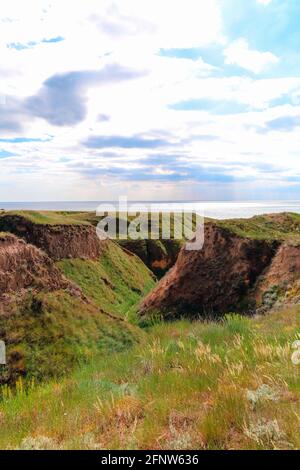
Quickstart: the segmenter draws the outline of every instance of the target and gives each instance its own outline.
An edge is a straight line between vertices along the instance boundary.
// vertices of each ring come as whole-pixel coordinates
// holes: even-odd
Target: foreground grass
[[[24,390],[20,381],[15,395],[11,396],[7,389],[2,389],[2,401],[0,407],[0,448],[127,449],[249,449],[300,448],[300,366],[292,365],[292,342],[300,336],[300,308],[296,307],[288,311],[275,313],[262,318],[250,319],[229,315],[223,322],[217,323],[180,321],[175,323],[154,325],[149,331],[144,341],[125,352],[113,354],[104,358],[96,358],[86,366],[62,380]]]

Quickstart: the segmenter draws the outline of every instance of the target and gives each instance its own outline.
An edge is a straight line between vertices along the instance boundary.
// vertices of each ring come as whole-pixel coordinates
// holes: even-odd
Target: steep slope
[[[39,222],[36,222],[34,217],[26,215],[12,214],[2,214],[0,217],[0,230],[13,233],[46,252],[52,259],[57,260],[68,258],[78,258],[97,259],[101,254],[101,249],[104,242],[100,243],[94,228],[86,223],[66,223],[63,219],[59,219],[60,223],[49,223],[46,217],[44,223],[40,222],[36,213],[35,216]]]
[[[34,289],[42,289],[46,288],[49,291],[64,289],[68,291],[72,294],[80,297],[81,293],[80,289],[63,277],[59,270],[55,266],[52,260],[43,252],[32,245],[26,243],[13,235],[2,233],[0,236],[0,311],[7,297],[8,301],[12,295],[15,296],[29,288]]]
[[[0,234],[0,339],[5,341],[7,349],[7,367],[1,371],[0,382],[13,382],[20,375],[43,379],[66,372],[72,366],[86,360],[97,351],[109,351],[120,350],[137,340],[140,334],[138,330],[107,312],[86,297],[79,287],[65,278],[46,253],[10,234]]]
[[[135,307],[142,297],[148,293],[155,285],[155,279],[152,273],[136,255],[121,248],[115,243],[109,240],[106,244],[98,260],[66,259],[57,263],[57,265],[68,279],[76,283],[89,298],[98,306],[106,311],[122,317],[134,322],[136,321],[136,309]]]
[[[0,337],[5,341],[7,350],[7,367],[0,373],[0,383],[12,383],[20,376],[25,376],[29,379],[45,380],[69,372],[71,368],[89,360],[98,352],[105,354],[121,350],[131,345],[138,340],[141,334],[137,329],[124,322],[110,317],[90,303],[72,295],[68,292],[60,290],[52,291],[37,290],[24,293],[23,297],[7,304],[0,315]]]
[[[179,241],[171,239],[169,240],[120,240],[119,244],[124,247],[129,251],[137,255],[159,279],[175,264],[182,245]]]
[[[147,316],[158,313],[171,318],[175,316],[189,315],[222,314],[229,311],[254,312],[257,308],[264,307],[269,291],[275,288],[287,290],[293,282],[300,278],[300,217],[293,214],[281,214],[255,217],[251,219],[214,222],[209,220],[205,226],[205,241],[203,249],[199,251],[188,251],[183,248],[174,267],[161,281],[142,303],[140,307],[141,316]],[[275,303],[269,302],[269,309]]]
[[[255,287],[254,294],[258,312],[263,313],[273,308],[280,307],[285,304],[294,303],[299,303],[300,285],[299,286],[300,274],[300,246],[283,243],[278,250],[272,261],[261,277],[259,279]]]
[[[52,258],[57,260],[67,258],[81,257],[91,259],[97,259],[101,253],[96,239],[95,241],[95,229],[91,229],[91,226],[96,226],[102,217],[97,216],[92,212],[19,211],[13,211],[0,213],[0,230],[9,231],[40,247],[48,253]],[[119,245],[125,248],[129,251],[137,255],[156,276],[161,277],[173,266],[181,249],[182,243],[173,239],[171,234],[170,239],[150,240],[116,240]],[[117,229],[119,226],[119,217],[117,217]],[[64,230],[58,231],[57,226]],[[128,224],[132,218],[128,217]],[[79,231],[78,226],[82,227]]]
[[[133,252],[121,247],[116,243],[110,240],[101,241],[97,236],[92,213],[74,213],[25,211],[19,212],[3,213],[0,217],[0,228],[11,232],[45,251],[51,259],[57,262],[57,267],[72,281],[82,288],[83,292],[99,307],[105,311],[134,319],[134,305],[154,286],[155,278],[151,272],[140,259]]]

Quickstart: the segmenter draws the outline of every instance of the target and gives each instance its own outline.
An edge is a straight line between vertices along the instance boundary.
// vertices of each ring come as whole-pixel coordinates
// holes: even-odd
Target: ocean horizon
[[[247,218],[256,215],[275,213],[288,212],[300,213],[300,200],[289,201],[128,201],[128,206],[134,206],[135,210],[147,208],[155,212],[168,212],[182,210],[191,211],[195,211],[206,217],[222,219],[233,218]],[[0,202],[0,209],[9,211],[8,210],[65,211],[96,211],[100,204],[105,209],[109,210],[109,206],[118,204],[118,201],[44,201],[42,202]]]

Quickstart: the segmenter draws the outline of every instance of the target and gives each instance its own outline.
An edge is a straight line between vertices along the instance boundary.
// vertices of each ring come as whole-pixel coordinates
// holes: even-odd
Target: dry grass
[[[27,391],[19,385],[18,392],[12,396],[4,391],[0,411],[0,448],[41,448],[90,449],[300,449],[300,369],[291,362],[292,344],[300,332],[300,308],[296,307],[288,311],[275,313],[265,317],[250,319],[230,315],[222,323],[194,322],[182,321],[174,323],[155,325],[149,330],[147,340],[125,352],[97,359],[64,380],[39,386],[32,386]]]

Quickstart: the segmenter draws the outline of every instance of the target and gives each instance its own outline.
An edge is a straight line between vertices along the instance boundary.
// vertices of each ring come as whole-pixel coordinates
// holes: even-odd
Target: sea
[[[143,211],[148,210],[155,212],[177,212],[183,210],[189,212],[194,211],[204,216],[218,219],[239,218],[248,218],[256,215],[274,213],[289,212],[300,213],[300,200],[290,201],[160,201],[132,201],[128,202],[128,208],[135,211],[139,210]],[[118,209],[118,202],[112,201],[58,201],[56,202],[0,202],[0,210],[35,210],[39,211],[43,210],[64,211],[96,211],[100,204],[102,211],[107,211],[113,208]],[[123,211],[125,206],[122,206]]]

